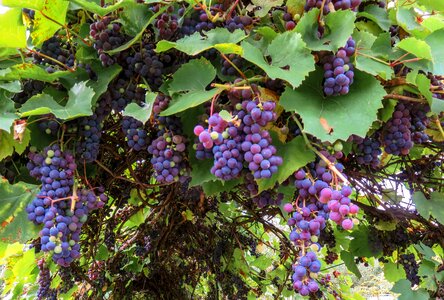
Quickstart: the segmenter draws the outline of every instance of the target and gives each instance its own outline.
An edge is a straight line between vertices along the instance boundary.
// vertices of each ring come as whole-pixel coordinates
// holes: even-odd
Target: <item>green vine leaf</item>
[[[20,8],[14,8],[0,15],[0,47],[9,48],[25,48],[27,44],[26,41],[26,28],[23,24],[22,19],[22,13]]]
[[[172,100],[168,108],[159,115],[166,116],[174,114],[196,106],[210,99],[221,91],[218,89],[205,90],[207,86],[211,83],[216,76],[216,71],[209,61],[204,58],[194,59],[180,67],[173,76],[173,80],[169,85],[169,92],[174,93],[172,96]],[[193,77],[193,81],[189,79]]]
[[[264,70],[270,78],[274,79],[278,78],[286,81],[294,87],[298,87],[309,73],[314,70],[314,59],[303,40],[301,38],[300,34],[294,31],[287,31],[287,32],[277,35],[269,45],[265,56],[258,48],[246,41],[241,44],[243,51],[242,57]],[[271,63],[268,62],[266,56],[269,56],[271,59]]]
[[[63,76],[67,75],[71,73],[70,71],[58,71],[53,73],[49,73],[39,66],[29,63],[25,63],[21,64],[18,64],[4,69],[0,69],[0,80],[11,81],[21,79],[31,79],[43,81],[48,82],[53,82]]]
[[[392,291],[401,295],[397,298],[400,300],[426,300],[430,299],[429,295],[426,290],[421,288],[416,290],[412,290],[411,287],[411,283],[407,279],[403,279],[396,282],[391,291]]]
[[[17,242],[24,243],[38,234],[38,227],[27,219],[27,214],[25,210],[26,206],[30,203],[38,191],[37,186],[29,185],[20,182],[11,186],[6,179],[0,179],[0,218],[3,222],[0,228],[0,239],[9,243]],[[3,135],[3,131],[0,135]]]
[[[126,116],[132,117],[140,121],[144,124],[150,119],[152,112],[153,107],[157,94],[151,92],[147,92],[145,96],[145,103],[143,103],[142,107],[135,103],[132,103],[128,104],[123,112],[123,115]]]
[[[413,201],[420,215],[426,219],[428,219],[431,217],[435,218],[439,223],[444,224],[444,211],[442,208],[444,204],[444,194],[437,191],[430,194],[430,199],[427,199],[422,192],[417,192],[413,194]]]
[[[156,52],[164,52],[174,48],[189,55],[193,56],[211,48],[215,48],[226,54],[231,53],[235,53],[240,54],[242,50],[239,46],[235,45],[238,43],[247,37],[247,36],[243,30],[238,29],[231,33],[225,28],[217,28],[204,33],[206,34],[203,36],[198,32],[173,42],[163,40],[158,42],[156,48]]]
[[[68,1],[60,0],[45,0],[44,4],[42,9],[35,12],[35,16],[33,22],[33,30],[31,31],[31,35],[33,42],[34,46],[41,46],[43,42],[50,38],[65,24],[66,18],[66,14],[68,9],[69,3]]]
[[[335,51],[339,48],[344,46],[354,30],[354,22],[356,17],[355,13],[349,10],[337,10],[339,11],[329,13],[325,18],[325,33],[321,39],[318,38],[318,19],[320,10],[316,8],[311,10],[307,13],[305,13],[297,25],[295,30],[301,34],[304,41],[309,49],[316,51],[324,50],[331,51]]]
[[[381,101],[386,93],[381,85],[374,77],[355,70],[355,78],[353,83],[350,88],[350,92],[346,95],[334,97],[324,97],[322,90],[323,71],[319,69],[310,75],[298,89],[294,90],[287,87],[280,100],[280,104],[288,111],[292,111],[298,113],[302,118],[304,125],[304,131],[315,136],[324,141],[334,142],[337,140],[346,140],[353,134],[363,137],[376,119],[378,109],[382,107]]]
[[[21,117],[33,116],[51,113],[58,118],[64,120],[68,120],[83,116],[88,116],[92,114],[91,106],[91,102],[95,92],[85,84],[88,82],[80,82],[73,86],[68,93],[69,98],[65,106],[63,106],[56,102],[52,96],[48,94],[41,94],[31,97],[20,109]]]

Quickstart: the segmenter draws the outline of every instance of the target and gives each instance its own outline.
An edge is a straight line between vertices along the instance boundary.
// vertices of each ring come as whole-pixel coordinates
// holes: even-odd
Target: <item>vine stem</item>
[[[85,40],[78,34],[70,29],[68,26],[61,23],[46,15],[43,11],[39,11],[44,17],[62,27],[66,30],[71,33],[78,38],[86,45],[90,47],[92,46],[92,44]]]
[[[444,131],[442,125],[441,127],[441,123],[438,117],[437,119],[436,117],[435,122],[435,123],[438,128],[440,132],[442,137],[444,137]]]
[[[266,77],[258,75],[259,76],[255,76],[232,84],[222,84],[214,83],[210,85],[213,87],[214,87],[226,90],[230,90],[230,89],[243,86],[252,82],[261,82],[265,80],[266,78]]]
[[[35,51],[35,50],[27,48],[27,50],[31,52],[32,53],[36,54],[45,58],[52,61],[53,62],[63,67],[71,72],[73,72],[76,70],[72,68],[71,68],[65,64],[47,55],[40,52]]]
[[[308,148],[317,154],[327,165],[330,170],[342,180],[345,184],[349,185],[350,183],[346,177],[340,172],[339,171],[331,161],[320,152],[312,145],[303,129],[302,125],[299,121],[295,115],[292,115],[293,119],[301,130],[304,140]]]
[[[235,69],[240,75],[243,79],[247,81],[248,84],[248,79],[242,71],[229,59],[226,55],[221,52],[220,51],[220,55]]]
[[[420,103],[426,103],[423,99],[415,98],[402,95],[396,94],[388,94],[384,96],[384,99],[393,99],[405,101]]]

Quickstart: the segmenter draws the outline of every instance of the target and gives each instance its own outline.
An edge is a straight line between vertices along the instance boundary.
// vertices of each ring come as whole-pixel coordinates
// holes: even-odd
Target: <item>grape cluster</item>
[[[39,287],[37,293],[37,298],[38,300],[47,299],[51,292],[51,287],[50,289],[51,281],[51,276],[49,268],[48,268],[44,259],[40,259],[37,264],[39,271],[39,276],[38,281]]]
[[[243,130],[246,135],[244,141],[241,146],[244,153],[244,158],[248,165],[249,170],[253,172],[253,174],[256,179],[265,178],[270,178],[273,174],[277,172],[277,169],[283,162],[281,157],[276,155],[277,149],[271,144],[272,140],[268,131],[262,128],[270,122],[276,120],[276,114],[274,111],[276,107],[276,103],[272,101],[267,101],[260,103],[258,100],[242,101],[242,109],[237,116],[241,118],[244,125]]]
[[[58,131],[60,127],[60,123],[56,120],[50,117],[50,115],[47,115],[45,116],[49,118],[48,119],[43,120],[38,123],[38,128],[43,132],[49,135],[56,136]]]
[[[310,204],[299,209],[299,208],[294,212],[293,212],[291,217],[288,221],[288,225],[295,227],[290,234],[290,240],[297,245],[307,247],[318,242],[321,231],[325,228],[327,215],[325,211],[316,204],[311,202]],[[320,248],[320,246],[316,245],[316,248]],[[285,207],[289,210],[291,209]]]
[[[238,72],[235,67],[232,66],[232,63],[239,69],[241,69],[244,62],[244,60],[238,55],[234,54],[230,54],[226,57],[231,61],[231,64],[230,62],[226,60],[223,58],[221,58],[221,62],[222,66],[221,71],[222,75],[228,76],[232,76],[239,75]]]
[[[285,22],[285,29],[289,31],[293,30],[295,28],[296,24],[293,19],[293,18],[291,14],[287,12],[286,11],[283,15],[283,19]]]
[[[122,121],[122,129],[126,136],[128,146],[135,151],[139,151],[146,148],[147,144],[149,144],[149,139],[148,134],[143,123],[136,119],[131,117],[124,117]]]
[[[429,141],[429,136],[425,132],[426,129],[430,122],[430,120],[427,116],[427,114],[430,110],[429,106],[424,104],[418,103],[411,103],[409,107],[411,118],[411,125],[410,129],[412,142],[419,144]]]
[[[298,291],[301,296],[306,296],[319,290],[318,282],[313,278],[315,274],[319,272],[321,267],[321,264],[317,257],[316,253],[312,251],[308,251],[305,255],[300,256],[297,262],[293,267],[293,273],[292,277],[293,281],[293,288]]]
[[[260,193],[258,191],[258,186],[254,180],[253,174],[249,173],[245,175],[245,185],[253,201],[253,203],[257,205],[257,207],[262,208],[273,205],[279,206],[284,198],[283,194],[276,191],[276,189],[265,190]]]
[[[34,64],[51,65],[46,68],[47,73],[52,73],[56,70],[52,67],[57,64],[53,60],[46,58],[49,57],[62,63],[69,67],[74,66],[75,58],[75,54],[73,50],[70,45],[61,41],[56,35],[43,42],[41,49],[34,53],[33,54]],[[44,56],[40,55],[43,54]]]
[[[171,100],[171,98],[167,96],[162,94],[158,94],[155,99],[153,106],[153,111],[155,115],[157,115],[159,114],[168,107]]]
[[[333,5],[335,10],[343,10],[350,9],[354,11],[356,11],[360,4],[361,4],[361,0],[311,0],[307,0],[305,6],[304,5],[305,11],[308,11],[314,8],[321,8],[323,3],[324,3],[323,10],[324,15],[328,14],[330,12],[330,8],[329,7],[330,3]]]
[[[432,75],[433,74],[428,74],[428,77],[431,81],[431,89],[433,96],[434,97],[440,99],[444,99],[444,84],[442,78],[443,77]]]
[[[228,29],[230,32],[234,32],[237,29],[245,30],[245,27],[250,26],[252,23],[253,25],[253,20],[251,17],[247,16],[235,16],[233,17],[228,19],[225,23],[224,27]]]
[[[348,93],[350,85],[353,83],[354,74],[353,69],[353,65],[350,61],[350,57],[355,53],[355,44],[354,40],[350,37],[347,42],[346,46],[341,48],[333,55],[329,55],[324,57],[322,61],[323,66],[324,70],[324,76],[323,89],[326,96],[331,96],[344,95]]]
[[[420,277],[418,275],[419,266],[418,265],[415,258],[414,254],[401,254],[400,257],[399,262],[403,267],[405,271],[407,279],[410,281],[412,286],[419,285],[420,281]]]
[[[77,145],[77,152],[86,162],[90,162],[95,161],[97,157],[99,152],[100,141],[102,133],[103,123],[105,119],[111,111],[111,96],[109,93],[105,93],[101,98],[96,105],[96,108],[92,116],[81,118],[79,122],[79,134],[85,139]]]
[[[178,29],[179,28],[178,17],[176,14],[173,14],[174,8],[173,6],[169,6],[166,11],[167,12],[162,13],[157,19],[155,25],[156,27],[159,31],[159,38],[162,39],[168,40],[172,38],[175,33]],[[154,5],[151,9],[154,13],[158,12],[160,8],[160,5],[156,4],[158,5]]]
[[[104,17],[104,18],[95,22],[90,25],[90,33],[91,37],[95,40],[94,47],[98,53],[103,66],[107,66],[111,65],[115,63],[115,58],[113,58],[104,52],[117,48],[122,45],[126,42],[126,39],[121,31],[121,26],[117,23],[112,23],[113,19],[110,17]]]
[[[46,215],[52,206],[59,206],[66,209],[66,202],[62,201],[54,203],[54,200],[68,197],[74,182],[74,173],[76,166],[73,155],[68,152],[62,152],[59,145],[55,144],[44,149],[43,154],[35,152],[29,152],[28,156],[30,160],[27,165],[29,171],[31,176],[39,180],[42,184],[41,188],[36,198],[27,206],[26,210],[28,214],[28,219],[36,224],[41,224],[45,222]]]
[[[356,159],[359,164],[364,165],[368,165],[374,168],[378,167],[380,163],[379,157],[382,153],[381,147],[381,143],[377,137],[367,137],[363,138],[356,136],[352,136],[352,140],[356,145]]]
[[[185,158],[186,156],[186,138],[183,136],[179,119],[175,117],[157,117],[158,127],[157,137],[148,148],[148,152],[153,155],[151,162],[156,173],[156,180],[161,183],[172,183],[172,182],[185,179],[185,174],[187,170]]]
[[[227,180],[237,177],[240,174],[243,167],[243,161],[248,162],[248,167],[256,179],[263,178],[270,178],[277,170],[278,166],[282,164],[282,158],[276,155],[276,148],[271,144],[272,140],[268,131],[262,128],[270,122],[276,119],[275,106],[275,102],[271,101],[265,101],[260,103],[258,100],[244,100],[241,105],[239,102],[236,106],[238,110],[234,121],[227,122],[215,112],[208,120],[209,126],[208,130],[199,125],[195,127],[194,134],[198,136],[200,145],[196,146],[198,158],[206,158],[207,156],[204,149],[212,149],[214,157],[214,163],[212,171],[217,177]],[[249,91],[248,97],[251,97],[251,91]]]
[[[16,104],[16,106],[19,106],[23,104],[30,98],[33,96],[41,93],[45,87],[45,83],[43,81],[35,80],[27,80],[23,82],[23,90],[19,93],[15,94],[12,99]]]
[[[159,55],[154,51],[155,47],[155,43],[143,42],[140,51],[126,58],[126,63],[129,65],[125,71],[129,78],[134,75],[139,75],[144,78],[152,89],[156,90],[162,85],[163,81],[162,77],[165,71],[165,64],[171,63],[172,59],[171,56],[167,54],[163,55]]]
[[[397,155],[407,155],[412,147],[413,147],[413,143],[411,139],[411,119],[410,112],[407,105],[399,102],[396,106],[391,118],[385,125],[383,129],[383,142],[385,147],[385,151],[390,154]]]

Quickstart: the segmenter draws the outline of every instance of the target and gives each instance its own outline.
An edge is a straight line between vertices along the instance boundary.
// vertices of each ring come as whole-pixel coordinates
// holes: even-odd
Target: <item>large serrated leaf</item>
[[[126,116],[132,117],[140,121],[145,124],[149,119],[150,119],[153,107],[154,102],[157,95],[156,93],[148,92],[147,92],[145,96],[145,103],[143,103],[142,107],[135,103],[131,103],[126,106],[124,112],[123,110],[123,115]]]
[[[438,75],[444,75],[444,49],[443,45],[444,35],[444,29],[442,29],[434,32],[428,36],[425,40],[425,41],[429,46],[431,50],[431,53],[433,65],[433,74]]]
[[[384,276],[387,281],[392,282],[396,282],[407,277],[406,276],[404,269],[401,264],[397,264],[390,262],[384,264]]]
[[[5,95],[6,91],[0,91],[0,130],[3,130],[7,132],[10,132],[11,127],[14,122],[18,117],[15,113],[14,102]]]
[[[45,0],[2,0],[2,4],[3,6],[12,7],[27,8],[29,9],[40,10],[42,9],[45,2]]]
[[[343,260],[348,270],[352,272],[359,278],[363,277],[362,276],[355,262],[354,256],[349,252],[345,251],[341,251],[340,256],[341,260]]]
[[[391,23],[389,19],[387,10],[378,6],[379,5],[367,5],[364,10],[363,12],[359,12],[357,16],[360,17],[364,17],[374,22],[385,31],[389,31],[389,30]]]
[[[415,206],[421,216],[428,220],[431,217],[435,218],[439,223],[444,224],[444,210],[442,209],[444,206],[444,194],[437,191],[430,194],[430,199],[427,199],[422,192],[416,192],[413,196],[413,201],[415,204]]]
[[[432,60],[431,49],[429,45],[426,42],[413,37],[408,37],[396,44],[396,48],[397,47],[403,50],[416,56],[416,57],[428,60]]]
[[[335,51],[346,44],[347,40],[352,34],[354,27],[354,23],[356,16],[351,10],[337,10],[339,11],[329,13],[325,18],[325,25],[326,27],[325,32],[321,39],[318,38],[318,17],[320,12],[319,9],[313,9],[306,13],[305,13],[297,25],[295,30],[301,34],[304,41],[309,49],[316,51],[324,50]]]
[[[382,41],[370,33],[363,31],[357,31],[352,35],[356,43],[356,47],[358,50],[355,56],[355,64],[356,68],[371,75],[375,76],[379,76],[386,80],[390,79],[393,75],[393,69],[387,64],[382,62],[385,61],[378,57],[378,53],[373,52],[373,46],[380,51]],[[384,47],[384,51],[385,50],[391,49],[390,44],[388,44],[388,49]],[[376,45],[374,44],[378,41],[381,44]],[[391,52],[387,52],[386,55],[387,55]]]
[[[386,92],[377,80],[371,76],[361,72],[355,71],[354,83],[350,86],[350,92],[346,95],[334,97],[324,97],[322,90],[323,71],[319,69],[308,76],[310,77],[296,90],[287,87],[280,100],[280,104],[288,111],[294,111],[300,115],[304,124],[304,131],[315,136],[324,141],[334,142],[339,139],[345,141],[353,134],[364,137],[372,124],[377,118],[377,110],[382,107],[382,100]]]
[[[402,279],[397,282],[396,283],[391,290],[392,291],[396,293],[399,293],[401,295],[396,299],[401,300],[429,300],[430,298],[428,292],[424,289],[421,288],[416,290],[412,290],[410,281],[406,279]]]
[[[26,48],[26,28],[23,24],[22,19],[22,13],[20,8],[14,8],[0,15],[0,47],[11,48]]]
[[[160,114],[163,116],[171,115],[196,106],[212,98],[222,90],[218,89],[212,89],[207,91],[206,88],[208,84],[212,82],[216,75],[216,71],[209,61],[204,58],[192,60],[182,66],[174,75],[168,89],[169,93],[174,93],[172,97],[172,101],[167,109]]]
[[[277,183],[281,184],[283,182],[292,175],[295,171],[304,166],[315,159],[315,154],[307,148],[302,136],[298,137],[294,139],[288,143],[284,144],[271,132],[273,139],[273,144],[277,149],[277,155],[281,156],[285,163],[278,168],[278,172],[274,174],[270,179],[263,179],[257,180],[259,190],[258,192],[272,188]]]
[[[5,69],[0,69],[0,80],[4,80],[9,81],[20,79],[31,79],[43,81],[48,82],[52,82],[63,76],[72,73],[69,71],[60,71],[52,73],[49,73],[39,66],[29,63],[25,63],[21,64],[18,64]]]
[[[51,113],[58,118],[64,120],[68,120],[83,116],[88,116],[92,114],[91,107],[91,103],[94,93],[92,89],[86,85],[86,82],[81,82],[74,85],[68,92],[69,97],[65,107],[56,102],[52,96],[48,94],[40,94],[32,97],[19,109],[22,117],[46,114]]]
[[[104,16],[112,12],[121,8],[125,8],[125,7],[134,3],[134,1],[132,0],[121,0],[115,3],[116,4],[109,5],[105,7],[102,7],[97,3],[93,1],[87,0],[69,0],[73,3],[85,9],[86,10],[99,15],[100,16]]]
[[[69,2],[62,0],[45,0],[44,4],[42,9],[35,12],[35,16],[33,22],[33,30],[31,31],[31,35],[33,42],[34,46],[41,46],[43,42],[52,37],[56,31],[60,29],[65,23]]]
[[[26,205],[30,202],[38,191],[38,187],[19,183],[10,186],[7,180],[0,179],[0,218],[3,222],[0,228],[0,239],[8,241],[8,243],[17,242],[25,243],[28,240],[37,236],[38,228],[31,222],[27,218],[27,214],[25,210]]]
[[[156,52],[163,52],[174,48],[189,55],[193,56],[214,47],[220,50],[225,49],[224,53],[238,53],[240,49],[235,45],[247,37],[244,31],[239,29],[231,33],[225,28],[218,28],[205,32],[205,36],[203,36],[198,32],[173,42],[163,40],[158,42],[156,48]]]
[[[242,57],[247,60],[256,65],[266,72],[267,76],[273,79],[279,78],[288,82],[294,87],[298,87],[309,73],[314,70],[314,57],[313,57],[298,33],[294,31],[290,31],[277,35],[270,44],[266,52],[271,58],[271,64],[269,64],[265,56],[258,48],[246,41],[241,44],[241,45],[244,50]]]

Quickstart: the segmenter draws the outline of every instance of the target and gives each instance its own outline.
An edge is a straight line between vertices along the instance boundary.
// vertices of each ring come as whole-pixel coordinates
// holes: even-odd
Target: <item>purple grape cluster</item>
[[[323,1],[324,3],[323,12],[324,16],[330,12],[330,8],[329,7],[330,3],[333,4],[335,10],[343,10],[350,9],[354,11],[356,11],[360,4],[361,4],[361,0],[323,0],[307,0],[305,6],[305,11],[308,11],[314,8],[319,8],[319,10],[322,6]]]
[[[276,119],[275,106],[275,102],[271,101],[266,101],[261,103],[257,100],[246,100],[237,104],[236,121],[227,122],[215,112],[208,120],[209,128],[206,129],[199,125],[195,127],[194,132],[199,139],[199,144],[194,148],[199,151],[196,154],[200,160],[209,156],[204,149],[212,149],[214,160],[214,165],[212,171],[216,176],[224,180],[232,179],[240,175],[243,165],[243,161],[248,162],[248,167],[256,179],[265,178],[270,178],[277,170],[278,166],[282,164],[282,158],[276,155],[277,149],[271,144],[272,140],[268,131],[263,129],[268,123]],[[250,94],[245,96],[251,97],[251,90]]]
[[[60,127],[60,123],[56,120],[52,118],[51,119],[51,115],[45,115],[49,118],[44,120],[43,120],[38,123],[38,128],[43,132],[49,135],[56,136]]]
[[[39,287],[37,293],[37,299],[40,300],[46,299],[49,294],[50,294],[51,288],[50,289],[51,281],[51,274],[49,269],[46,264],[44,259],[40,259],[37,263],[38,268],[39,270],[39,274],[38,281]]]
[[[237,70],[232,66],[232,64],[223,58],[221,58],[221,65],[222,63],[221,71],[222,75],[228,76],[232,76],[239,75]],[[244,61],[239,55],[234,54],[230,54],[229,53],[228,58],[238,69],[241,69],[243,65]]]
[[[432,74],[428,74],[428,77],[431,81],[431,89],[433,96],[434,97],[440,99],[444,99],[444,87],[443,78],[440,76],[436,76]]]
[[[73,67],[75,60],[75,53],[71,47],[68,43],[64,43],[56,36],[54,36],[42,43],[42,47],[37,52],[33,53],[34,64],[49,65],[46,69],[47,73],[52,73],[56,70],[53,67],[57,65],[54,61],[47,58],[39,54],[44,54],[44,55],[60,62],[64,64],[69,67]]]
[[[376,168],[379,166],[380,162],[379,156],[382,155],[381,144],[377,136],[367,137],[363,138],[353,135],[352,140],[356,145],[356,151],[355,153],[358,164],[367,165],[372,166],[370,167]]]
[[[62,152],[59,145],[55,144],[44,149],[43,154],[35,152],[29,152],[28,156],[30,160],[27,165],[29,171],[31,176],[39,180],[42,184],[41,188],[36,198],[27,206],[26,210],[28,214],[28,219],[36,224],[40,224],[44,223],[45,215],[48,211],[50,207],[54,205],[53,200],[68,197],[74,182],[74,172],[76,168],[74,157],[68,152]],[[65,203],[62,201],[56,205],[66,208]]]
[[[283,15],[283,19],[285,22],[285,29],[289,31],[293,30],[295,28],[296,24],[293,19],[293,18],[291,14],[287,12],[286,11]]]
[[[326,96],[331,96],[344,95],[348,93],[350,85],[353,83],[354,74],[353,69],[353,65],[350,61],[350,57],[355,53],[355,44],[354,40],[350,37],[347,42],[346,46],[341,48],[333,55],[329,55],[324,57],[322,61],[323,66],[324,70],[324,74],[323,91]]]
[[[165,72],[166,65],[170,63],[172,60],[171,56],[167,54],[159,55],[154,51],[155,47],[154,43],[147,42],[143,42],[140,51],[126,58],[127,68],[125,71],[127,73],[127,77],[129,78],[134,75],[138,75],[144,78],[152,89],[156,90],[162,85],[163,81],[162,77]]]
[[[80,256],[80,245],[78,244],[80,237],[80,227],[86,220],[88,212],[95,209],[103,207],[107,199],[106,195],[103,194],[103,189],[98,189],[102,194],[97,198],[93,191],[83,190],[78,194],[73,190],[74,180],[74,173],[76,166],[73,156],[67,152],[62,152],[58,145],[54,145],[44,149],[43,154],[32,152],[29,153],[30,160],[26,167],[30,170],[30,175],[41,181],[42,185],[37,197],[27,206],[28,219],[36,224],[43,224],[43,228],[39,233],[42,251],[47,252],[51,252],[53,260],[58,264],[62,266],[68,266],[72,261]]]
[[[314,278],[316,273],[319,273],[321,266],[321,264],[317,257],[316,253],[312,251],[308,251],[305,255],[300,256],[297,262],[293,267],[293,273],[292,277],[293,283],[293,288],[298,291],[301,296],[306,296],[319,290],[318,282]]]
[[[135,151],[139,151],[146,148],[147,144],[149,144],[149,139],[148,134],[143,123],[136,119],[131,117],[124,117],[122,121],[122,129],[126,136],[128,146]]]
[[[111,100],[112,98],[110,93],[105,93],[99,100],[96,104],[96,108],[93,115],[88,117],[80,118],[78,126],[80,135],[85,139],[77,145],[77,151],[78,155],[87,162],[95,161],[99,153],[100,140],[102,133],[103,123],[106,117],[110,114],[111,110]]]
[[[30,98],[35,95],[42,93],[43,89],[45,88],[45,84],[43,81],[35,80],[27,80],[22,83],[23,87],[21,92],[14,95],[12,99],[16,104],[16,106],[19,106],[23,104]]]
[[[158,115],[159,114],[168,107],[171,100],[171,98],[167,96],[162,94],[158,94],[155,99],[153,106],[153,110],[154,114]]]
[[[103,96],[104,100],[104,104],[100,104],[103,105],[109,106],[116,112],[121,112],[129,103],[134,102],[139,104],[145,101],[145,90],[130,81],[121,77],[113,81],[108,90]]]
[[[148,148],[148,152],[153,155],[151,162],[156,173],[156,180],[161,183],[170,183],[183,180],[186,178],[187,165],[186,164],[186,139],[182,132],[182,126],[180,120],[175,117],[157,117],[158,127],[157,137]]]
[[[95,22],[90,25],[90,33],[91,37],[95,40],[94,47],[98,53],[103,66],[109,66],[115,64],[115,59],[105,53],[105,52],[116,48],[122,45],[126,42],[126,38],[121,31],[121,26],[117,23],[112,23],[113,19],[110,17],[104,17],[104,18]]]
[[[241,118],[244,125],[243,130],[246,135],[241,147],[244,152],[244,158],[248,165],[249,170],[253,172],[255,179],[266,178],[270,178],[273,174],[277,172],[278,166],[282,165],[282,157],[275,155],[278,150],[271,144],[272,140],[268,131],[261,128],[271,122],[277,119],[275,111],[276,103],[272,101],[267,101],[260,103],[256,100],[252,101],[243,101],[242,105],[242,109],[237,116]]]
[[[251,196],[253,203],[257,205],[257,207],[262,208],[273,205],[279,206],[284,198],[283,194],[276,191],[276,189],[265,190],[258,194],[258,186],[254,180],[254,176],[250,173],[245,175],[245,185]]]
[[[428,135],[425,132],[431,120],[427,117],[427,113],[430,111],[430,107],[427,105],[419,103],[412,103],[409,108],[411,117],[411,125],[410,129],[411,133],[411,138],[414,143],[419,144],[424,143],[430,140]]]
[[[326,224],[327,214],[320,203],[315,202],[302,207],[293,212],[291,217],[288,221],[288,225],[295,226],[290,234],[290,240],[298,246],[309,247],[313,243],[317,243],[321,232],[325,228]]]
[[[402,254],[399,259],[399,263],[403,266],[404,269],[406,274],[406,278],[411,282],[412,287],[420,284],[420,277],[418,276],[419,266],[417,262],[416,263],[415,255],[413,254]]]
[[[385,151],[390,154],[397,155],[407,155],[412,147],[413,147],[413,143],[411,139],[411,133],[410,129],[412,125],[410,111],[406,105],[402,103],[398,103],[396,106],[391,118],[385,125],[383,129],[383,142],[385,147]]]
[[[156,27],[159,31],[159,38],[168,40],[172,38],[177,30],[178,30],[179,25],[178,20],[178,16],[175,14],[173,14],[174,8],[173,6],[169,6],[166,11],[167,12],[162,13],[157,19],[155,25]],[[154,13],[156,13],[160,10],[160,5],[156,4],[158,5],[154,5],[151,9]]]
[[[228,31],[233,32],[237,29],[240,29],[245,31],[245,27],[249,26],[253,24],[253,19],[250,17],[246,15],[247,16],[234,16],[226,21],[224,27],[228,29]]]

